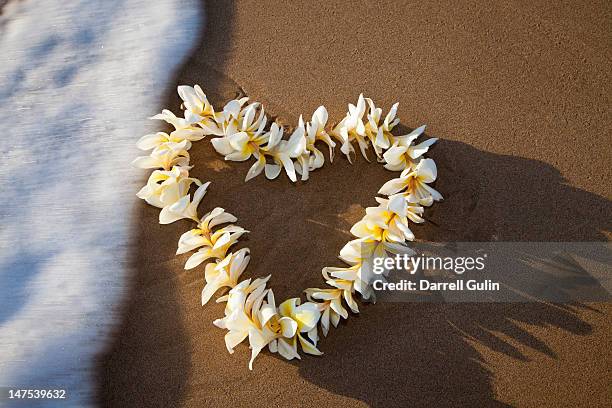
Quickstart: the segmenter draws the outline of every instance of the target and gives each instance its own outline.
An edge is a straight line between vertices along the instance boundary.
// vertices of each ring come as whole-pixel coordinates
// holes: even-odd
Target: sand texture
[[[179,111],[175,85],[199,83],[218,105],[242,90],[286,124],[293,124],[302,113],[307,118],[322,103],[337,121],[362,91],[386,110],[399,100],[399,115],[406,130],[427,123],[427,134],[442,139],[430,154],[439,164],[437,188],[446,199],[425,213],[431,222],[413,229],[418,238],[434,241],[607,241],[611,230],[611,116],[612,7],[609,2],[481,2],[331,2],[211,1],[206,3],[207,23],[198,47],[178,74],[163,107]],[[191,226],[186,221],[164,226],[157,224],[158,210],[138,202],[134,211],[131,294],[118,313],[123,321],[100,363],[100,400],[113,406],[300,406],[371,407],[446,406],[610,406],[610,304],[560,306],[541,303],[511,304],[370,304],[320,343],[323,358],[305,356],[301,362],[288,362],[265,351],[256,361],[254,372],[247,371],[249,348],[242,344],[232,356],[224,349],[223,332],[210,323],[222,315],[223,304],[200,305],[204,268],[184,272],[185,256],[174,256],[178,237]],[[394,174],[361,159],[351,166],[342,156],[313,173],[309,182],[292,185],[285,177],[271,183],[262,176],[245,184],[243,180],[251,163],[225,162],[205,140],[191,150],[195,177],[213,182],[202,207],[222,206],[239,218],[239,224],[252,232],[242,243],[253,251],[246,277],[273,274],[271,284],[278,299],[299,295],[303,288],[321,285],[320,269],[327,265],[338,265],[337,252],[349,238],[348,229],[374,201],[375,192]]]

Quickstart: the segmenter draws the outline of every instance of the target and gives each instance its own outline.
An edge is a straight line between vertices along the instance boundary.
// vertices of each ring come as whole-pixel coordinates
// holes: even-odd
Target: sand
[[[607,2],[550,4],[538,1],[492,5],[481,2],[386,2],[334,5],[321,1],[280,6],[272,1],[207,2],[206,6],[208,23],[198,48],[179,73],[163,106],[178,111],[175,85],[199,83],[218,105],[242,89],[253,100],[262,101],[270,114],[289,125],[323,103],[337,120],[362,91],[387,110],[395,100],[400,102],[399,115],[406,130],[427,123],[427,134],[442,139],[431,153],[440,168],[437,187],[446,200],[425,213],[430,222],[413,230],[419,238],[432,241],[608,241],[612,225],[610,79],[612,6]],[[113,406],[517,406],[610,406],[610,304],[560,306],[541,303],[511,304],[370,304],[319,344],[326,355],[290,362],[265,352],[256,360],[254,372],[247,371],[248,348],[243,344],[230,356],[223,343],[224,332],[210,323],[222,314],[223,305],[200,306],[203,270],[183,271],[186,256],[175,257],[176,241],[190,224],[157,225],[158,210],[141,203],[135,204],[131,294],[117,313],[122,322],[100,362],[100,401]],[[193,175],[213,183],[203,203],[207,209],[220,205],[237,216],[240,225],[252,231],[242,245],[252,248],[252,261],[245,276],[273,275],[271,284],[278,298],[297,296],[303,288],[321,285],[320,268],[337,264],[337,252],[349,238],[347,230],[373,202],[376,189],[393,175],[380,166],[359,160],[353,165],[341,158],[313,173],[310,182],[293,185],[285,178],[271,182],[261,177],[246,184],[242,181],[250,164],[224,162],[205,141],[192,149]]]

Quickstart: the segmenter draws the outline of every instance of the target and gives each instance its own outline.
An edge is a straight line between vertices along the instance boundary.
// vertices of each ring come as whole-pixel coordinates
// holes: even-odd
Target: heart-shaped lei
[[[437,139],[432,138],[415,145],[416,140],[424,131],[425,125],[406,135],[396,136],[390,132],[400,122],[396,116],[398,103],[394,104],[383,121],[381,109],[376,107],[371,99],[360,96],[356,105],[349,104],[347,116],[334,126],[327,128],[328,115],[325,107],[320,106],[305,125],[301,116],[297,127],[287,139],[283,139],[284,128],[275,122],[269,124],[262,105],[256,102],[249,104],[246,97],[229,101],[220,112],[216,112],[200,87],[178,86],[178,93],[183,101],[184,116],[178,117],[167,109],[152,117],[169,123],[176,129],[169,134],[161,132],[144,136],[136,144],[141,150],[152,150],[149,156],[138,157],[134,162],[136,167],[155,170],[136,196],[161,209],[159,222],[165,225],[186,217],[197,223],[197,227],[185,233],[179,238],[177,255],[195,251],[186,262],[185,269],[191,269],[207,261],[202,299],[203,306],[221,288],[231,288],[227,294],[218,298],[216,302],[226,302],[225,317],[214,321],[215,326],[226,329],[225,341],[229,353],[247,337],[252,351],[249,369],[258,354],[265,346],[289,360],[299,358],[297,342],[305,353],[316,355],[323,354],[317,349],[319,325],[324,336],[328,335],[330,323],[336,328],[341,318],[348,319],[349,313],[345,305],[354,313],[360,312],[353,296],[357,291],[363,300],[374,301],[371,267],[372,259],[398,253],[413,253],[406,245],[415,238],[409,227],[409,221],[422,224],[424,208],[443,198],[429,184],[436,180],[437,172],[434,160],[422,157]],[[352,142],[357,142],[363,156],[368,160],[366,150],[372,145],[378,162],[390,171],[401,171],[400,176],[385,183],[377,193],[388,198],[376,197],[378,207],[367,207],[365,216],[350,229],[355,238],[342,248],[339,257],[349,267],[326,267],[321,271],[329,288],[309,288],[305,290],[307,301],[302,303],[300,298],[288,299],[277,306],[272,289],[266,287],[270,275],[263,278],[239,280],[251,259],[248,247],[228,253],[231,246],[248,231],[234,224],[236,217],[217,207],[202,217],[198,216],[197,209],[209,185],[189,176],[189,150],[193,142],[203,139],[207,135],[217,136],[211,140],[216,151],[232,161],[256,160],[247,174],[245,182],[263,172],[268,179],[274,179],[284,170],[292,181],[309,179],[309,173],[323,166],[325,156],[316,146],[318,141],[328,145],[331,163],[337,141],[350,162],[355,151]],[[193,185],[198,186],[191,196],[189,191]]]

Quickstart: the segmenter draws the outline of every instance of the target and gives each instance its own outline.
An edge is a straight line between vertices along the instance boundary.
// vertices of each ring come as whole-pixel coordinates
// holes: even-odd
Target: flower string
[[[215,301],[226,302],[224,317],[214,321],[215,326],[227,330],[225,341],[229,353],[247,338],[251,349],[250,370],[255,358],[265,347],[289,360],[300,357],[298,347],[307,354],[318,355],[319,328],[324,336],[328,335],[331,325],[335,327],[352,312],[359,313],[356,294],[366,301],[374,301],[372,263],[374,258],[400,253],[413,254],[407,243],[415,239],[409,223],[423,223],[424,208],[443,198],[430,184],[437,179],[436,162],[423,156],[437,139],[431,138],[416,145],[416,140],[424,133],[425,125],[406,135],[396,136],[391,132],[399,122],[396,102],[383,119],[382,109],[376,107],[373,101],[360,95],[356,105],[348,104],[348,114],[334,126],[328,126],[328,113],[324,106],[318,107],[307,124],[300,115],[298,126],[284,139],[285,129],[276,122],[269,123],[261,103],[248,103],[248,97],[228,101],[221,111],[216,111],[200,87],[178,86],[178,93],[182,100],[183,117],[178,117],[167,109],[151,118],[168,122],[174,129],[170,134],[159,132],[143,136],[136,145],[141,149],[151,151],[148,156],[138,157],[132,164],[143,169],[155,169],[137,196],[151,205],[160,208],[159,222],[165,225],[181,219],[192,219],[197,225],[179,238],[177,254],[192,253],[185,265],[185,269],[193,269],[208,261],[205,267],[205,285],[202,291],[202,306],[218,292],[227,291]],[[355,150],[355,141],[363,157],[369,161],[367,151],[371,145],[377,160],[389,170],[401,172],[399,176],[386,182],[379,190],[378,207],[367,207],[365,216],[349,230],[355,238],[342,247],[339,257],[346,266],[323,268],[322,273],[328,288],[306,288],[306,301],[293,297],[277,305],[272,289],[266,286],[270,277],[240,280],[250,260],[250,251],[247,247],[230,253],[230,249],[247,230],[234,224],[238,219],[218,206],[200,218],[198,207],[210,185],[188,175],[191,169],[189,151],[193,143],[207,136],[215,136],[211,140],[214,149],[229,161],[255,160],[246,176],[245,182],[263,173],[269,179],[276,179],[283,170],[291,181],[308,180],[311,173],[324,165],[326,155],[316,146],[327,145],[331,163],[336,144],[351,163]]]

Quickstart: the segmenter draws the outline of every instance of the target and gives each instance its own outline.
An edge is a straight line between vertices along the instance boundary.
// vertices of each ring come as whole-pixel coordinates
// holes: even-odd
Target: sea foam
[[[0,246],[0,386],[62,388],[67,389],[69,406],[91,405],[95,357],[107,340],[111,328],[118,323],[111,317],[124,296],[132,207],[136,202],[135,193],[144,181],[145,174],[129,165],[137,153],[133,146],[140,136],[152,130],[155,124],[145,119],[160,109],[163,95],[171,85],[172,75],[196,43],[203,23],[201,2],[172,0],[38,1],[9,1],[0,17],[0,130],[0,182],[2,194]]]

